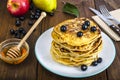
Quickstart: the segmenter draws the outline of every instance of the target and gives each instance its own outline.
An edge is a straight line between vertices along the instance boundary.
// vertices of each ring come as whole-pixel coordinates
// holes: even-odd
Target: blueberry
[[[29,26],[32,26],[34,23],[34,21],[30,20],[28,23]]]
[[[36,9],[36,12],[41,13],[41,10],[40,9]]]
[[[47,13],[49,14],[47,15],[54,16],[54,13]]]
[[[19,38],[20,40],[20,35],[19,30],[15,30],[15,38]]]
[[[31,4],[29,10],[33,10],[34,7],[33,4]]]
[[[32,15],[31,13],[30,18],[31,20],[35,19],[35,15]]]
[[[17,30],[15,30],[15,34],[14,32],[15,36],[19,34],[19,31]]]
[[[83,36],[83,34],[80,30],[78,33],[77,31],[77,37],[79,37]]]
[[[21,24],[20,20],[16,20],[15,24],[16,26],[20,26]]]
[[[97,61],[93,61],[95,62],[92,62],[92,66],[97,66],[98,65]]]
[[[15,34],[15,38],[21,39],[20,38],[20,34],[19,32],[16,36]]]
[[[95,26],[93,26],[92,28],[91,26],[91,31],[94,32],[97,30]]]
[[[22,21],[26,19],[24,18],[26,17],[22,16],[18,18]]]
[[[65,25],[62,25],[60,28],[60,29],[62,32],[66,32],[67,28]]]
[[[88,65],[81,65],[81,69],[82,71],[86,71],[88,67],[86,66]]]
[[[19,37],[19,39],[22,39],[24,36],[25,35],[21,33]]]
[[[38,19],[40,17],[37,15],[35,15],[35,19]]]
[[[36,12],[35,15],[40,16],[40,13],[38,12]]]
[[[26,32],[24,29],[22,32],[23,36],[27,33]]]
[[[22,32],[24,29],[25,28],[20,28],[18,29],[19,33],[23,33]]]
[[[82,30],[85,30],[89,27],[85,24],[82,25]]]
[[[90,26],[90,23],[87,19],[84,23],[85,25]]]
[[[97,60],[97,63],[101,63],[102,62],[102,58],[100,56]]]
[[[15,34],[15,30],[14,29],[10,29],[10,34],[13,34],[11,35]]]

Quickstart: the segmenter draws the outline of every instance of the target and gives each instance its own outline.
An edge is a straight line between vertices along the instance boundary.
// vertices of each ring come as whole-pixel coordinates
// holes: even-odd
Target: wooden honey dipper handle
[[[23,44],[33,31],[41,21],[45,16],[46,18],[46,13],[44,12],[42,12],[40,17],[38,19],[30,29],[20,42],[17,47],[19,50],[21,46]]]

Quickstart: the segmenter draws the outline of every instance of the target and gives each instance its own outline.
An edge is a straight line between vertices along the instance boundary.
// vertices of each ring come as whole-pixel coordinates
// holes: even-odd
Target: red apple
[[[15,16],[21,16],[25,14],[29,9],[30,5],[29,0],[8,0],[7,4],[7,8],[10,13]]]

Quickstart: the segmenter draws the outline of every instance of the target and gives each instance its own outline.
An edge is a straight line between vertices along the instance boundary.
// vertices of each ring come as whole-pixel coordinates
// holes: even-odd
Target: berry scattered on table
[[[11,35],[15,34],[15,30],[14,29],[10,29],[10,34],[13,34]]]
[[[21,21],[20,20],[16,20],[15,25],[17,26],[21,26]]]
[[[23,29],[22,27],[18,29],[19,33],[23,33],[21,32],[24,31],[24,27]]]
[[[41,13],[41,10],[40,9],[36,9],[36,12]]]
[[[34,9],[34,5],[31,3],[29,10],[33,10]]]
[[[35,15],[40,16],[40,13],[36,12]]]
[[[21,39],[20,34],[21,33],[17,33],[15,36],[15,38]]]
[[[49,14],[47,15],[54,16],[54,13],[46,13]]]
[[[22,16],[18,18],[22,21],[26,19],[24,18],[26,17]]]
[[[10,29],[10,34],[14,36],[15,38],[19,38],[19,39],[23,38],[26,33],[25,29],[21,27],[15,30],[13,29]]]
[[[23,36],[24,35],[27,33],[24,29],[22,32]]]
[[[19,34],[19,31],[17,30],[15,30],[15,36]]]
[[[34,21],[30,20],[28,23],[29,26],[32,26],[34,23]]]
[[[29,10],[28,12],[27,15],[26,14],[21,16],[17,16],[15,17],[15,26],[16,26],[16,28],[13,28],[9,30],[11,35],[15,37],[15,38],[20,38],[20,39],[23,38],[26,33],[28,32],[24,29],[24,27],[20,27],[23,26],[24,23],[26,23],[26,20],[27,20],[27,22],[29,26],[32,26],[37,19],[40,17],[41,13],[43,11],[35,7],[33,3],[32,0],[30,0],[30,7],[29,7]],[[65,31],[65,28],[62,28],[63,30],[62,31]],[[36,29],[33,32],[36,31]],[[51,15],[53,15],[53,13]],[[27,18],[27,19],[26,18]],[[25,19],[26,19],[26,20]],[[25,26],[26,26],[26,25]],[[13,27],[14,27],[14,26]]]
[[[35,19],[38,19],[40,17],[37,15],[35,15]]]

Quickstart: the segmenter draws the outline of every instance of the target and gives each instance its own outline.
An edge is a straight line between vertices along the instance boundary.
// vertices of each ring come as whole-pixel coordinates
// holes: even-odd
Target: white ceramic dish
[[[78,78],[87,77],[95,75],[103,71],[109,67],[112,63],[115,57],[116,51],[114,45],[112,41],[106,34],[102,32],[103,44],[103,48],[99,56],[102,57],[103,60],[102,63],[99,64],[95,67],[91,66],[90,65],[86,71],[81,71],[81,69],[77,67],[71,67],[63,65],[58,63],[53,60],[51,55],[50,52],[51,42],[52,40],[51,33],[53,29],[54,28],[51,28],[49,29],[42,34],[38,39],[35,46],[35,54],[40,64],[48,70],[54,73],[65,77]]]

